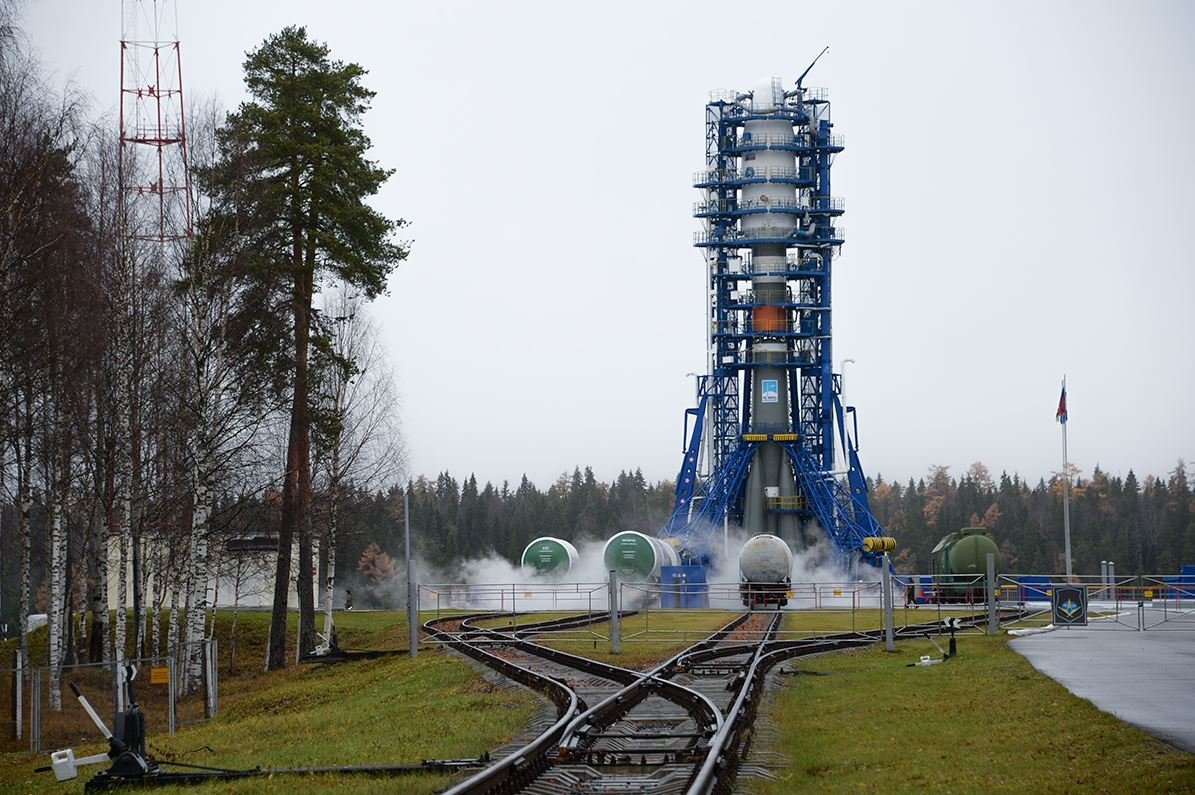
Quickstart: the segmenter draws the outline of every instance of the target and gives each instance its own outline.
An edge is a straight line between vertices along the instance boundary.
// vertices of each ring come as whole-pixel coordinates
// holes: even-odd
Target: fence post
[[[210,720],[215,717],[217,706],[218,670],[215,637],[202,642],[202,654],[204,675],[204,710],[205,718]]]
[[[407,616],[409,627],[409,656],[413,659],[417,657],[419,637],[418,616],[418,584],[410,578],[408,582]]]
[[[30,718],[31,722],[30,741],[30,750],[35,753],[40,752],[40,712],[40,669],[35,667],[31,669],[30,704]]]
[[[12,709],[14,726],[13,738],[19,741],[22,737],[23,709],[22,699],[23,695],[24,661],[21,651],[17,648],[14,652],[14,666],[12,688]]]
[[[166,656],[166,665],[168,673],[168,733],[172,735],[175,733],[176,723],[176,706],[177,694],[176,667],[174,657]]]
[[[610,570],[609,589],[609,612],[611,652],[617,654],[621,652],[620,624],[619,607],[619,590],[616,570]]]
[[[999,623],[995,593],[996,576],[995,571],[995,554],[989,552],[986,556],[987,578],[987,589],[986,587],[988,610],[988,635],[997,635],[999,627]]]
[[[882,585],[883,615],[885,635],[885,649],[890,652],[894,651],[894,628],[892,582],[888,553],[884,553],[882,559]]]

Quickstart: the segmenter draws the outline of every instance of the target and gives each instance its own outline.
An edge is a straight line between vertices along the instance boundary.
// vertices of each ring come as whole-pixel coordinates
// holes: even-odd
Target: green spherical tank
[[[613,536],[609,539],[604,549],[603,558],[607,571],[614,570],[622,581],[631,582],[643,582],[659,579],[661,566],[678,565],[679,561],[675,548],[668,544],[635,531],[624,531]]]
[[[577,550],[569,541],[551,537],[540,537],[529,543],[522,554],[521,563],[524,576],[539,576],[568,573],[576,563],[579,557]]]
[[[986,535],[986,528],[964,528],[960,531],[949,535],[942,539],[933,551],[936,558],[938,573],[944,575],[954,574],[984,576],[987,570],[987,554],[994,553],[997,574],[1001,569],[1001,557],[996,543]]]

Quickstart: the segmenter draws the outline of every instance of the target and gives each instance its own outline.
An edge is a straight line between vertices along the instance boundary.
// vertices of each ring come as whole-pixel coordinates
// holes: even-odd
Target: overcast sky
[[[805,3],[337,2],[178,0],[185,86],[190,98],[215,95],[230,109],[241,101],[243,54],[287,24],[303,24],[339,58],[360,63],[377,97],[364,123],[379,163],[397,170],[375,203],[388,216],[408,219],[412,251],[374,307],[396,370],[412,471],[515,481],[524,473],[542,486],[576,465],[591,465],[601,480],[638,466],[649,479],[672,478],[679,467],[683,410],[694,402],[691,372],[704,370],[704,267],[692,240],[693,173],[704,165],[704,106],[711,88],[748,89],[770,75],[791,83],[826,44],[831,47],[804,84],[829,88],[836,131],[847,138],[832,172],[833,193],[846,199],[847,243],[833,268],[834,360],[847,359],[846,398],[859,409],[861,456],[868,474],[903,479],[945,464],[958,476],[975,460],[1035,480],[1061,468],[1061,432],[1054,418],[1062,374],[1068,375],[1070,460],[1081,469],[1162,474],[1195,455],[1192,250],[1195,246],[1195,46],[1195,4],[1187,2],[861,2]],[[114,0],[28,0],[23,27],[59,83],[71,78],[94,97],[95,112],[116,115],[121,6]]]

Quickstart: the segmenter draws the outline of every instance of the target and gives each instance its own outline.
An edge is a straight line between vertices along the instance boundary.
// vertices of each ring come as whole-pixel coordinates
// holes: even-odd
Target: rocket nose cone
[[[769,77],[761,77],[756,83],[753,89],[753,109],[765,111],[774,109],[775,105],[775,99],[773,95],[773,80]]]

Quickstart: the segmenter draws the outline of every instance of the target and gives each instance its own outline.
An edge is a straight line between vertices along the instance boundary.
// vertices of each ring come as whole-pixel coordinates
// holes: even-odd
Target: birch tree
[[[346,490],[354,487],[371,488],[401,479],[405,468],[405,453],[399,432],[397,412],[398,404],[393,375],[381,346],[377,329],[366,313],[365,302],[344,285],[329,292],[322,311],[331,330],[330,346],[325,350],[320,389],[322,422],[318,423],[317,450],[323,466],[326,493],[325,530],[322,547],[326,552],[323,601],[324,611],[323,634],[325,644],[330,644],[333,628],[332,610],[335,592],[336,555],[341,499]]]

